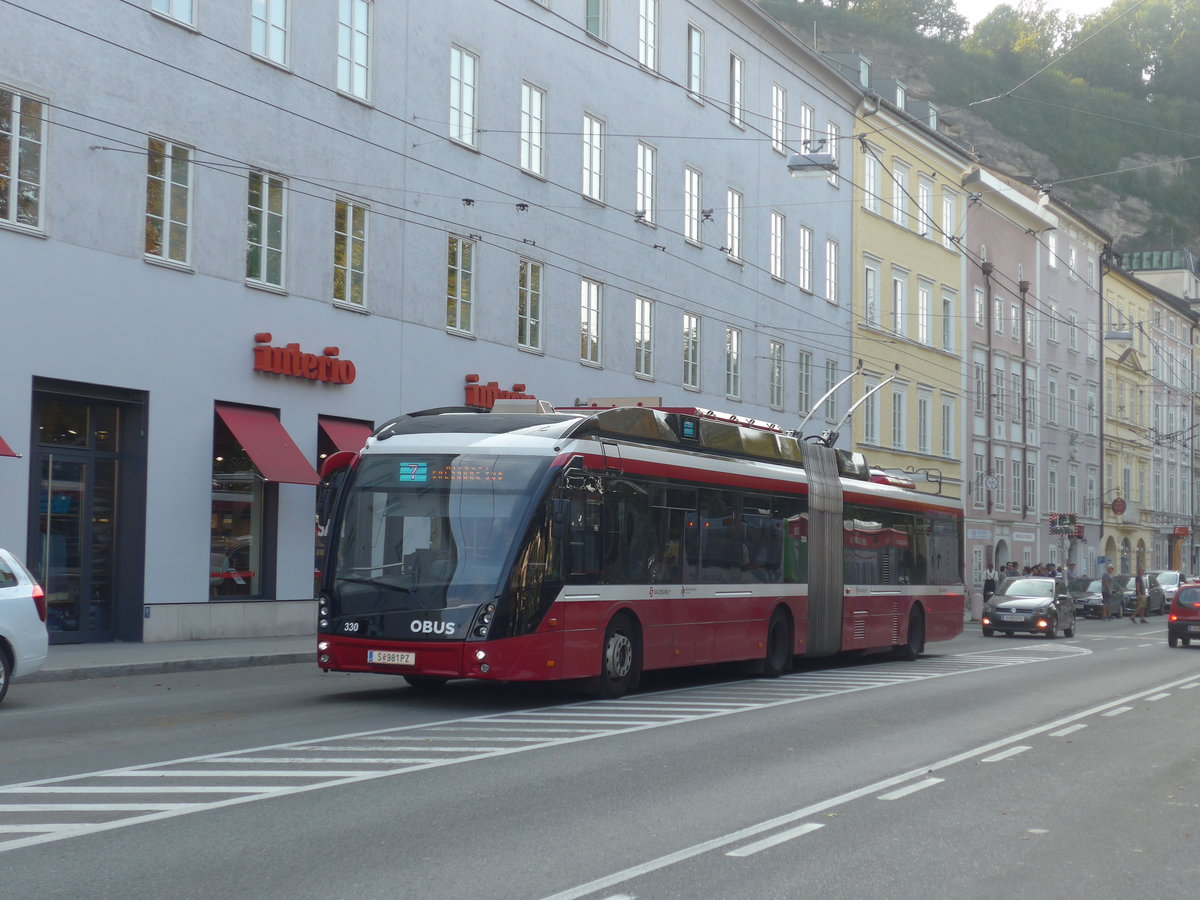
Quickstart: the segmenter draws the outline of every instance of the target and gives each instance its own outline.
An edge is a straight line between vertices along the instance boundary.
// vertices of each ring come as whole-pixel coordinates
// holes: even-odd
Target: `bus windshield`
[[[482,602],[496,593],[515,540],[520,536],[538,485],[550,462],[547,458],[526,456],[423,455],[368,455],[361,460],[346,488],[347,494],[333,550],[333,585],[342,615],[428,609]]]

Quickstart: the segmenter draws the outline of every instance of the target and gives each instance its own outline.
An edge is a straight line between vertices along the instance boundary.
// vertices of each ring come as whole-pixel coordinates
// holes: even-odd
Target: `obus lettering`
[[[438,634],[448,636],[454,635],[456,625],[453,623],[413,620],[410,626],[412,632],[424,634]]]

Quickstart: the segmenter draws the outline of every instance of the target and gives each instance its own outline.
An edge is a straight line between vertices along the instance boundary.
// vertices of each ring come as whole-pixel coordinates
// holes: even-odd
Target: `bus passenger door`
[[[703,633],[712,631],[705,618],[703,592],[698,590],[696,573],[699,549],[698,524],[694,489],[657,487],[654,492],[653,512],[656,524],[656,555],[658,563],[653,578],[652,590],[667,599],[671,632],[670,655],[665,664],[671,666],[692,665],[705,660]],[[711,640],[706,657],[711,659]]]

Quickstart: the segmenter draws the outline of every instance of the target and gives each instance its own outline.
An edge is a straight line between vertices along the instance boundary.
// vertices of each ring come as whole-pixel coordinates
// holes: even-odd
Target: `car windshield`
[[[1163,586],[1168,587],[1176,587],[1179,583],[1180,577],[1178,572],[1170,571],[1163,571],[1165,572],[1149,573],[1155,575],[1158,583]]]
[[[1102,593],[1102,581],[1098,579],[1077,578],[1072,581],[1070,585],[1071,592],[1079,594],[1086,593]]]
[[[1008,596],[1052,598],[1054,594],[1054,582],[1046,579],[1034,578],[1014,578],[1005,582],[996,593],[999,595]]]
[[[473,595],[493,594],[520,528],[534,499],[535,487],[550,463],[545,458],[514,456],[381,455],[364,457],[354,472],[336,541],[334,579],[344,613],[443,608]]]

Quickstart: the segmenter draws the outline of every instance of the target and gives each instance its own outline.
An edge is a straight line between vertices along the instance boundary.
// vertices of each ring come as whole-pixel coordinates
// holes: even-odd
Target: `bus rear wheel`
[[[776,608],[768,624],[766,648],[762,673],[766,678],[777,678],[789,671],[794,657],[793,650],[793,635],[789,618],[783,609]]]
[[[925,637],[924,618],[922,610],[918,607],[914,607],[910,612],[908,624],[907,642],[895,648],[895,653],[898,658],[909,661],[916,660],[924,649]]]
[[[618,614],[608,623],[603,642],[600,674],[593,682],[594,691],[599,698],[608,699],[618,698],[637,685],[641,667],[640,647],[636,628],[631,617],[625,614]]]

